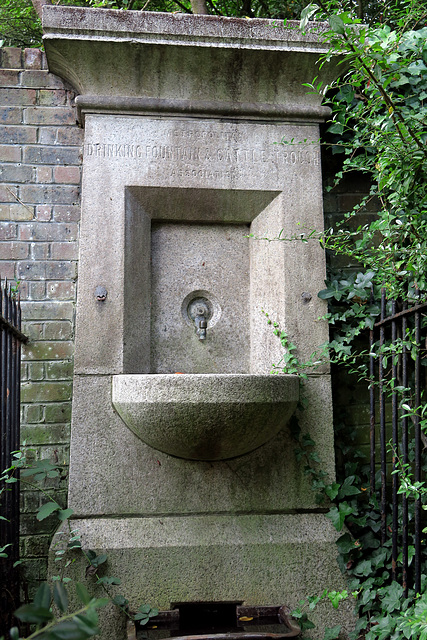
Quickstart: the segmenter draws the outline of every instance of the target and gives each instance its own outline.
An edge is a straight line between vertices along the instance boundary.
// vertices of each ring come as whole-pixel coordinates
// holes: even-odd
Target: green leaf
[[[12,546],[12,543],[9,543],[0,548],[0,557],[8,557],[8,554],[3,552],[5,551],[5,549]]]
[[[341,625],[336,625],[335,627],[331,628],[326,628],[323,640],[338,640],[341,629]]]
[[[147,623],[149,619],[148,614],[142,613],[137,613],[134,615],[134,619],[135,621],[139,621],[143,624],[145,624]]]
[[[345,590],[341,592],[333,591],[327,593],[328,597],[332,604],[335,609],[337,609],[338,608],[341,601],[347,599],[348,595],[348,594],[347,590]]]
[[[59,505],[55,502],[51,501],[53,502],[48,502],[43,505],[38,509],[37,514],[36,516],[37,520],[42,521],[54,512],[60,510],[60,505]]]
[[[33,603],[36,607],[40,607],[42,608],[49,609],[51,602],[51,593],[49,585],[45,582],[40,584],[35,595]]]
[[[376,537],[372,531],[370,531],[362,536],[361,535],[360,542],[363,549],[378,549],[380,545],[380,540]]]
[[[21,478],[29,477],[29,476],[37,474],[40,470],[37,468],[31,468],[27,469],[24,469],[20,471],[20,474]]]
[[[65,613],[68,607],[68,596],[65,588],[63,582],[59,581],[54,582],[53,592],[54,602],[62,613]]]
[[[97,582],[97,584],[114,585],[120,585],[122,581],[118,578],[108,576],[104,576],[100,578],[99,578]]]
[[[35,466],[31,468],[25,469],[21,471],[21,477],[26,477],[37,474],[41,474],[41,480],[45,477],[47,473],[51,472],[55,473],[53,477],[57,477],[59,474],[57,467],[53,465],[46,459],[36,461]]]
[[[58,640],[85,640],[85,638],[89,637],[87,633],[80,628],[76,620],[74,618],[71,620],[66,620],[62,622],[57,625],[51,630],[49,635],[53,637]],[[89,635],[93,635],[92,631]]]
[[[396,610],[400,610],[404,591],[403,587],[394,581],[390,586],[381,589],[381,594],[385,593],[382,599],[382,605],[383,609],[389,613],[391,613]]]
[[[337,15],[333,15],[328,18],[328,20],[329,24],[333,32],[340,35],[344,35],[345,31],[344,24],[343,20]]]
[[[99,620],[99,616],[95,605],[96,600],[93,600],[90,605],[86,612],[86,616],[87,618],[94,626],[98,625]]]
[[[63,510],[62,509],[58,511],[58,514],[57,514],[60,521],[64,521],[70,517],[73,513],[73,509],[69,508]]]
[[[88,638],[99,633],[99,629],[96,623],[93,622],[86,616],[80,614],[75,616],[74,616],[73,620],[76,624],[79,630],[84,633]]]
[[[319,7],[317,4],[309,4],[301,11],[300,28],[303,31],[311,17],[318,11]]]
[[[340,537],[336,542],[338,549],[340,554],[344,555],[357,548],[356,542],[353,539],[349,533],[346,533]]]
[[[309,620],[307,615],[305,612],[299,619],[299,625],[302,631],[313,629],[315,628],[315,624],[310,620]]]
[[[341,499],[351,495],[356,495],[362,492],[360,490],[352,485],[355,480],[355,476],[349,476],[343,482],[338,493],[338,498]]]
[[[78,582],[76,582],[75,586],[77,594],[78,597],[83,604],[86,605],[91,601],[91,597],[86,587],[82,583]]]
[[[110,598],[99,598],[92,600],[92,603],[91,603],[94,608],[101,608],[105,606],[110,603]]]
[[[50,610],[36,605],[34,603],[30,603],[22,606],[16,610],[14,615],[23,622],[27,622],[32,623],[39,624],[48,622],[53,619],[54,616]]]
[[[107,554],[100,554],[100,555],[93,557],[91,554],[90,558],[90,562],[92,566],[98,568],[101,564],[105,563],[108,557]],[[95,552],[91,552],[92,555]],[[88,554],[89,556],[89,551]]]
[[[330,510],[325,516],[330,519],[337,531],[341,531],[344,525],[345,519],[347,516],[354,512],[354,510],[351,506],[344,502],[339,504],[338,507],[333,506]]]
[[[328,129],[327,131],[330,133],[332,133],[341,135],[344,131],[344,127],[342,123],[338,122],[334,122]]]
[[[353,570],[356,575],[363,576],[370,576],[372,572],[372,564],[370,560],[364,560],[360,562],[359,562],[355,568]]]

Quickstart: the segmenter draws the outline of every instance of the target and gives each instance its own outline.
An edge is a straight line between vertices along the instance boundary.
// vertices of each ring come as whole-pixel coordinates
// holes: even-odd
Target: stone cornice
[[[89,9],[78,7],[62,7],[46,5],[43,9],[43,26],[45,39],[65,38],[70,39],[108,40],[171,45],[248,49],[271,49],[283,51],[295,51],[300,50],[317,54],[328,51],[326,47],[319,38],[326,25],[312,23],[312,31],[303,34],[300,30],[298,21],[288,21],[286,29],[280,20],[252,19],[178,13],[146,12],[99,9]]]
[[[139,98],[81,95],[76,97],[76,104],[78,109],[79,119],[84,125],[84,116],[89,113],[96,113],[130,115],[144,115],[156,113],[164,115],[182,115],[206,117],[238,118],[262,120],[275,120],[291,122],[322,122],[330,115],[331,111],[328,107],[318,106],[297,106],[293,107],[288,105],[257,103],[238,103],[207,101],[172,100],[151,98]]]
[[[50,71],[70,82],[79,95],[77,102],[83,122],[85,113],[102,113],[143,114],[156,112],[173,115],[178,113],[196,116],[320,122],[329,115],[329,110],[321,106],[321,96],[308,91],[302,84],[314,80],[327,84],[338,75],[336,60],[319,68],[319,57],[328,50],[321,36],[324,25],[313,25],[307,33],[302,34],[295,22],[285,29],[281,23],[274,20],[225,18],[214,16],[91,9],[76,7],[45,6],[43,10],[44,40]]]

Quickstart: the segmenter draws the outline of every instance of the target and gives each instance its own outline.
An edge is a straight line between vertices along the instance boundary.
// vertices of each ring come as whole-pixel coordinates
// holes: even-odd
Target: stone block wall
[[[48,72],[45,55],[38,49],[3,48],[0,52],[0,276],[18,283],[22,303],[23,329],[31,341],[23,350],[21,436],[40,458],[46,458],[62,466],[65,474],[60,481],[55,480],[56,500],[65,504],[66,494],[72,387],[73,346],[80,208],[81,145],[84,132],[77,126],[72,90],[57,77]],[[46,572],[46,557],[53,528],[56,524],[53,518],[38,522],[33,515],[42,498],[40,493],[22,487],[21,548],[26,559],[25,572],[31,592],[38,581],[44,579]]]

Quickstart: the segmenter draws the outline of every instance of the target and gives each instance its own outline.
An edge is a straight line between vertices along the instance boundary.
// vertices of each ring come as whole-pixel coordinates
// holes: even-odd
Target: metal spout
[[[199,338],[199,340],[205,340],[207,336],[207,323],[205,319],[201,320],[200,320],[199,324],[199,328],[196,331],[197,334]]]
[[[197,310],[197,314],[195,318],[196,332],[197,335],[201,341],[205,340],[207,336],[207,323],[205,315],[205,308],[201,307]]]

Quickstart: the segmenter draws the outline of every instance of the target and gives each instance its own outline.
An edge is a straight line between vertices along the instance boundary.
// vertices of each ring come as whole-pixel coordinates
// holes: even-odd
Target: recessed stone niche
[[[125,187],[125,275],[124,308],[125,330],[124,373],[251,373],[251,326],[250,319],[251,263],[250,252],[257,249],[249,239],[252,221],[258,216],[280,195],[280,191],[231,190],[225,189],[162,187]],[[196,335],[194,321],[189,321],[187,305],[203,296],[212,303],[212,316],[208,321],[208,338],[206,344],[201,344]],[[198,169],[202,176],[207,170]]]
[[[273,242],[272,237],[297,235],[303,225],[321,230],[323,223],[318,123],[329,114],[317,96],[306,92],[302,82],[327,81],[336,74],[335,62],[318,69],[318,55],[327,50],[314,27],[303,35],[293,23],[288,30],[271,21],[45,6],[43,12],[44,41],[50,69],[76,88],[78,113],[85,130],[69,496],[69,505],[85,548],[108,552],[108,573],[122,578],[121,590],[134,609],[144,601],[165,610],[178,602],[241,602],[248,605],[295,604],[304,596],[344,586],[335,559],[336,533],[315,501],[304,470],[295,459],[293,442],[287,423],[299,397],[298,380],[284,374],[268,377],[273,365],[281,360],[282,348],[262,310],[296,343],[302,360],[327,339],[328,326],[318,319],[326,310],[315,294],[324,286],[325,255],[316,243]],[[314,439],[325,470],[334,478],[334,459],[330,375],[326,368],[309,378],[304,390],[309,407],[299,415],[300,428]],[[172,451],[149,439],[143,425],[125,424],[113,405],[117,389],[138,396],[139,406],[161,436],[168,434],[175,402],[185,400],[192,408],[175,431]],[[255,438],[269,419],[243,418],[231,449],[221,453],[219,445],[229,443],[235,413],[245,412],[264,409],[276,427],[262,441]],[[104,638],[124,638],[124,619],[112,609],[103,630]],[[320,626],[341,623],[344,616],[320,609],[315,613]],[[272,407],[286,387],[291,406],[289,415]],[[157,418],[149,404],[160,400],[164,407]],[[81,581],[79,563],[71,565]],[[199,437],[190,427],[198,421]],[[197,447],[198,439],[204,442],[202,454]],[[248,239],[249,234],[271,240]],[[178,448],[185,437],[187,449]]]

